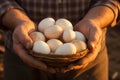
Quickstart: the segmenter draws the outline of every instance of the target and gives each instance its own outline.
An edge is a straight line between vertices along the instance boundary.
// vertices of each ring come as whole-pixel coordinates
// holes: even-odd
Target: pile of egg
[[[73,26],[71,22],[68,20],[64,18],[61,18],[55,21],[53,18],[49,17],[47,18],[46,18],[40,21],[38,25],[38,30],[34,32],[31,33],[30,36],[34,43],[32,49],[32,51],[39,54],[39,53],[41,54],[45,54],[62,55],[70,55],[78,53],[81,51],[86,49],[87,47],[86,43],[86,39],[84,35],[80,32],[76,31],[73,30]]]

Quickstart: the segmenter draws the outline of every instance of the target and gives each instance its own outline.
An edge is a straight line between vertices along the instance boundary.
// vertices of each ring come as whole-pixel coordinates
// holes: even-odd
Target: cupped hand
[[[80,59],[77,63],[73,64],[71,64],[66,68],[62,69],[62,72],[66,72],[71,70],[84,69],[87,65],[95,60],[100,50],[101,46],[101,41],[103,36],[102,35],[102,28],[101,30],[100,26],[97,25],[94,21],[90,20],[83,20],[79,22],[75,25],[74,29],[83,33],[85,36],[87,40],[88,47],[90,51],[89,52],[84,58]]]
[[[30,49],[32,47],[33,43],[32,39],[29,37],[29,34],[34,31],[36,30],[35,27],[34,23],[32,21],[30,22],[23,22],[17,26],[16,27],[14,30],[13,35],[13,47],[16,54],[20,57],[22,61],[31,66],[38,69],[46,71],[53,73],[56,71],[52,68],[45,66],[47,65],[42,62],[36,60],[31,56],[28,54],[28,49]]]

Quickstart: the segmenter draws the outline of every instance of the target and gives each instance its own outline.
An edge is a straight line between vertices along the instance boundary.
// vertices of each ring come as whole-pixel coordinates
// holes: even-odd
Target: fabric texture
[[[73,26],[84,17],[84,16],[90,8],[96,6],[103,5],[103,4],[108,6],[112,8],[109,9],[112,9],[114,12],[114,8],[118,8],[116,9],[120,10],[120,7],[117,0],[46,0],[48,1],[44,0],[1,0],[0,3],[0,20],[2,20],[2,17],[6,12],[7,11],[12,8],[16,8],[21,10],[25,12],[33,21],[37,24],[43,19],[47,17],[52,17],[56,20],[60,18],[65,18],[72,22]],[[11,43],[12,39],[11,38],[12,32],[8,31],[7,32],[6,34],[5,32],[5,45],[10,48],[12,48],[12,41]],[[113,21],[112,25],[114,26],[119,20],[119,16],[116,16],[119,14],[117,13],[114,14],[116,15],[114,20]],[[0,27],[5,27],[0,24],[1,25]]]
[[[109,6],[114,12],[114,8],[117,8],[119,12],[120,8],[117,0],[0,0],[0,20],[2,20],[3,15],[9,10],[13,8],[16,8],[23,11],[37,24],[43,19],[47,17],[52,17],[56,20],[60,18],[65,18],[72,22],[73,26],[74,25],[83,18],[90,8],[93,7],[101,5],[104,5],[102,4]],[[37,75],[35,75],[31,72],[33,68],[31,68],[22,62],[17,55],[14,54],[14,52],[12,42],[12,32],[10,31],[6,31],[5,34],[5,44],[6,50],[4,63],[5,67],[5,70],[6,80],[60,80],[73,80],[73,77],[77,76],[73,73],[76,73],[78,76],[74,79],[77,80],[83,80],[86,76],[91,74],[91,78],[89,75],[87,79],[88,80],[108,80],[107,76],[108,74],[108,68],[106,68],[108,64],[107,59],[107,52],[101,52],[103,54],[98,55],[99,59],[96,59],[96,62],[94,62],[92,68],[86,68],[82,77],[81,73],[82,71],[70,73],[71,74],[66,74],[67,76],[69,75],[69,77],[64,76],[64,74],[61,74],[63,79],[59,78],[58,74],[54,75],[44,72],[36,70],[35,71],[34,73],[37,73]],[[119,21],[119,17],[116,15],[119,13],[115,13],[116,16],[115,17],[113,22],[116,23]],[[102,47],[105,46],[105,38],[102,42]],[[40,78],[41,78],[40,76],[44,77],[41,79],[34,79],[36,76]],[[104,76],[102,73],[99,72],[104,69],[103,74],[104,72]],[[104,65],[102,65],[102,63],[104,60]],[[5,27],[1,25],[3,24],[1,24],[0,23],[1,27]],[[105,33],[104,36],[102,37],[105,37]],[[100,50],[102,51],[104,49]],[[93,72],[93,74],[90,73]],[[95,72],[96,74],[96,75],[94,74]],[[53,78],[57,77],[56,78],[56,79]],[[106,32],[105,30],[104,33]],[[100,61],[101,60],[103,61]],[[14,71],[15,70],[17,71]],[[14,73],[11,73],[12,72]],[[18,74],[19,73],[21,74]]]
[[[117,0],[46,0],[48,1],[42,0],[1,0],[0,3],[0,14],[1,18],[2,16],[5,12],[11,8],[13,8],[24,9],[27,14],[31,19],[37,23],[42,19],[46,17],[52,17],[56,19],[64,17],[65,18],[69,19],[74,24],[82,18],[86,13],[89,9],[91,7],[95,5],[100,5],[104,4],[105,5],[109,5],[114,11],[114,8],[118,8],[120,11],[120,5],[119,5]],[[117,14],[116,12],[116,16],[117,18]]]

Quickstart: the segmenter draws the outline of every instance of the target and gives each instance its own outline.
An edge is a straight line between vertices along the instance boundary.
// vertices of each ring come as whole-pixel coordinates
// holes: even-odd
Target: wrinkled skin
[[[100,51],[101,45],[102,34],[102,30],[99,26],[98,27],[96,23],[91,20],[89,20],[85,21],[83,20],[79,22],[74,26],[74,30],[76,30],[82,32],[85,36],[86,37],[89,50],[90,50],[88,54],[83,58],[76,63],[75,64],[71,64],[66,68],[60,69],[60,71],[65,72],[72,70],[83,69],[90,63],[95,60],[96,56],[97,56],[99,51]]]
[[[14,45],[13,46],[16,53],[24,62],[33,67],[41,70],[47,71],[52,73],[61,72],[65,73],[66,72],[72,70],[83,69],[90,63],[95,60],[96,56],[97,56],[99,51],[100,51],[101,45],[100,45],[102,37],[101,34],[102,36],[102,30],[99,26],[98,27],[96,23],[95,25],[95,22],[88,20],[87,21],[81,20],[81,21],[77,23],[74,27],[74,31],[75,30],[82,32],[85,36],[88,42],[88,46],[90,51],[83,59],[74,64],[70,64],[67,68],[55,68],[49,67],[45,64],[42,62],[36,60],[29,55],[27,53],[27,49],[30,49],[33,43],[33,42],[29,36],[30,33],[34,31],[35,31],[35,25],[34,27],[33,23],[25,22],[16,27],[13,34],[13,41]]]
[[[29,34],[34,31],[35,31],[35,27],[33,23],[31,22],[25,22],[23,23],[22,23],[15,28],[13,34],[13,47],[16,53],[23,61],[24,62],[33,67],[41,70],[47,71],[53,73],[55,73],[55,70],[51,68],[46,66],[47,65],[42,62],[35,60],[32,56],[28,55],[28,49],[30,49],[33,44],[33,42],[30,37]]]

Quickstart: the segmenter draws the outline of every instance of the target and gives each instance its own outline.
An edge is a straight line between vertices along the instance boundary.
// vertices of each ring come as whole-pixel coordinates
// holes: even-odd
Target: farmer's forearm
[[[115,16],[112,10],[109,8],[105,6],[97,6],[93,8],[89,10],[89,11],[86,16],[85,16],[83,20],[91,20],[95,22],[99,27],[103,28],[111,24],[113,20],[115,17]],[[116,14],[118,11],[116,8],[115,10],[114,10]]]
[[[10,9],[10,11],[9,9],[3,17],[2,20],[2,24],[8,28],[13,30],[15,27],[24,22],[31,22],[31,21],[22,11],[15,9]]]

